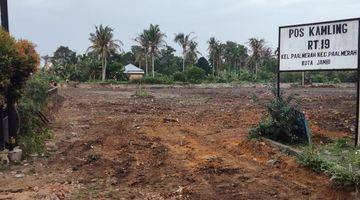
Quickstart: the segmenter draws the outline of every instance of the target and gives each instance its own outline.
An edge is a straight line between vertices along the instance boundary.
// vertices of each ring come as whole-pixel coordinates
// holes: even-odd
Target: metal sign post
[[[358,147],[359,147],[360,143],[360,136],[359,138],[360,130],[360,57],[359,53],[360,49],[360,26],[359,25],[358,34],[358,61],[357,78],[357,97],[356,102],[357,100],[356,109],[357,107],[356,114],[356,129],[355,142],[355,146]],[[360,25],[360,18],[359,20],[359,23]]]
[[[353,71],[357,73],[357,79],[356,88],[357,92],[356,99],[356,122],[355,145],[357,148],[360,144],[360,85],[360,58],[359,54],[360,46],[360,18],[352,18],[354,19],[349,19],[297,25],[279,27],[279,35],[277,85],[277,94],[279,97],[281,93],[280,88],[280,74],[283,72],[295,72],[318,71]]]

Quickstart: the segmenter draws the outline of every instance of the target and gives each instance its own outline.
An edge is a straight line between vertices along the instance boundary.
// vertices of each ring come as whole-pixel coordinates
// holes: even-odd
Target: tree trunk
[[[149,74],[148,71],[148,54],[146,51],[145,58],[146,65],[145,63],[146,67],[146,76],[150,75]]]
[[[255,68],[255,80],[257,80],[258,74],[258,63],[256,63]]]
[[[102,66],[103,64],[102,69],[102,81],[105,81],[106,79],[106,59],[104,55],[103,54],[102,62]]]
[[[7,105],[8,124],[9,136],[9,150],[13,150],[13,148],[17,146],[16,137],[17,139],[17,130],[18,124],[16,108],[15,102],[11,101],[7,101],[9,102]]]
[[[155,77],[154,66],[155,65],[154,58],[154,54],[152,54],[152,76]]]
[[[219,55],[218,62],[217,73],[219,73],[221,62],[221,55]]]
[[[213,76],[215,76],[215,56],[213,54],[213,60],[212,58],[213,66]]]
[[[3,105],[0,105],[0,151],[2,151],[4,149],[5,145],[5,141],[3,129],[3,117],[4,119]]]
[[[183,72],[185,72],[186,56],[186,52],[187,51],[183,50]]]
[[[304,86],[305,84],[305,72],[302,72],[302,78],[301,85]]]

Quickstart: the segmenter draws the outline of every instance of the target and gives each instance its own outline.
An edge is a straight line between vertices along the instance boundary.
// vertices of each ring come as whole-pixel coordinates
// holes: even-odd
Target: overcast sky
[[[89,33],[94,31],[95,25],[103,24],[111,26],[114,30],[116,39],[123,41],[125,50],[129,50],[131,46],[136,44],[134,38],[152,23],[159,24],[161,29],[167,36],[167,43],[179,50],[178,46],[173,43],[174,34],[180,32],[188,33],[195,32],[200,52],[207,56],[207,41],[212,35],[223,42],[230,40],[246,44],[247,40],[252,37],[264,38],[272,48],[276,48],[277,42],[278,26],[348,18],[360,17],[360,0],[151,0],[28,0],[8,0],[11,33],[17,38],[29,39],[38,45],[38,50],[42,55],[51,54],[61,45],[68,46],[79,53],[84,53],[89,45]]]

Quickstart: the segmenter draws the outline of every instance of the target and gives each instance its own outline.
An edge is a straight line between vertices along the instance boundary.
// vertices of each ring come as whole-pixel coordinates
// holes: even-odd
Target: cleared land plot
[[[351,194],[346,189],[333,187],[327,177],[300,166],[291,158],[280,153],[263,142],[252,142],[247,140],[247,135],[250,128],[256,125],[265,111],[261,103],[272,96],[262,85],[251,87],[210,88],[198,88],[178,87],[173,88],[155,87],[146,90],[152,95],[147,98],[136,98],[132,96],[138,88],[132,86],[124,87],[94,86],[84,85],[78,88],[66,88],[61,91],[66,100],[55,116],[56,120],[51,127],[55,135],[54,142],[49,142],[50,155],[46,158],[29,158],[25,165],[13,166],[10,170],[2,172],[2,183],[0,189],[0,197],[25,198],[31,197],[42,198],[56,195],[60,198],[75,199],[199,199],[349,199]],[[355,88],[349,87],[323,88],[289,89],[293,93],[298,93],[304,100],[304,108],[309,119],[315,142],[326,142],[328,137],[334,138],[352,135],[355,118]],[[16,179],[13,175],[18,171],[25,174],[24,178]],[[253,93],[259,97],[260,103],[253,103]]]

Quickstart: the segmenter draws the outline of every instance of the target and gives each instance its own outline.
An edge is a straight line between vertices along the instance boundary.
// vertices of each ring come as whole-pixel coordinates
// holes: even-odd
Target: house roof
[[[136,66],[132,64],[129,64],[125,66],[125,70],[124,73],[129,74],[144,74],[144,70],[140,69],[142,68],[136,67]]]

